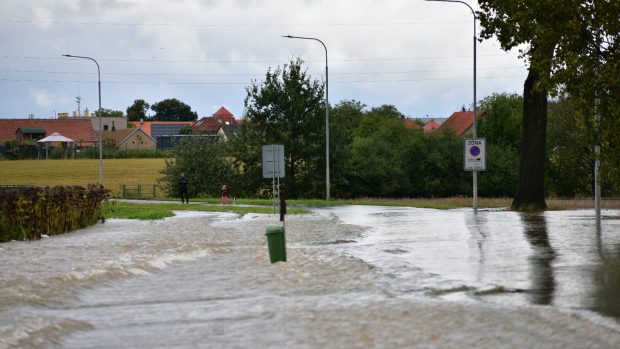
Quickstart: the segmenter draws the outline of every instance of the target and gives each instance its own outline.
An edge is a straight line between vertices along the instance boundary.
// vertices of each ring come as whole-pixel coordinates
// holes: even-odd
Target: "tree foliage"
[[[158,182],[168,194],[175,197],[179,196],[178,180],[183,172],[189,178],[188,191],[190,197],[203,196],[217,196],[220,187],[225,184],[232,188],[231,195],[236,194],[234,164],[229,156],[229,149],[225,143],[217,141],[214,137],[207,137],[193,136],[184,140],[172,150],[173,157],[166,160],[166,165]]]
[[[604,109],[611,115],[618,109],[618,76],[620,60],[618,51],[620,2],[605,0],[570,0],[559,2],[552,0],[480,0],[480,20],[483,27],[482,38],[496,36],[504,49],[508,50],[519,47],[530,66],[530,73],[524,87],[524,102],[523,143],[519,178],[513,208],[544,208],[544,169],[544,158],[547,120],[546,91],[565,91],[572,95],[576,105],[592,105],[595,91],[605,96]]]
[[[103,108],[101,110],[101,115],[104,117],[124,117],[124,112],[115,110]],[[98,118],[99,114],[99,111],[95,111],[94,113]]]
[[[366,106],[361,102],[353,100],[344,100],[334,106],[330,111],[330,171],[332,188],[331,192],[336,197],[350,197],[352,181],[349,174],[353,171],[350,161],[352,155],[350,146],[353,142],[355,129],[359,126],[362,120]]]
[[[156,113],[153,117],[153,121],[196,121],[198,117],[197,113],[191,110],[191,107],[183,102],[175,98],[170,99],[166,99],[159,102],[152,104],[151,109]]]
[[[312,80],[305,70],[301,59],[292,60],[281,68],[269,69],[263,82],[254,81],[246,90],[247,94],[245,100],[247,126],[245,130],[251,149],[250,154],[259,154],[263,144],[283,144],[285,149],[285,167],[286,174],[285,189],[289,197],[318,197],[324,187],[319,185],[320,180],[325,178],[323,174],[325,156],[324,99],[323,84],[316,80]],[[256,166],[256,163],[248,163],[257,159],[248,159],[247,167]]]
[[[507,197],[513,195],[517,180],[519,153],[521,146],[523,98],[516,94],[494,94],[482,100],[479,108],[484,111],[484,117],[480,119],[478,127],[478,135],[486,139],[487,145],[487,171],[479,173],[479,192],[480,196]]]
[[[142,99],[138,99],[134,100],[133,104],[126,109],[127,116],[129,121],[138,121],[142,120],[147,121],[147,116],[146,114],[150,107],[150,105]]]

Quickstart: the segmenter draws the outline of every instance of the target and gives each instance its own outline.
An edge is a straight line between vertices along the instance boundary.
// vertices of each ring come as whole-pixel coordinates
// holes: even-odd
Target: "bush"
[[[217,196],[222,185],[226,184],[235,190],[228,195],[234,196],[238,195],[235,171],[226,143],[215,141],[210,138],[192,138],[183,140],[180,144],[173,148],[174,159],[166,160],[166,166],[162,171],[163,176],[158,181],[163,190],[171,197],[179,197],[178,179],[182,173],[186,174],[189,180],[188,190],[190,197]]]
[[[109,190],[91,184],[87,189],[80,186],[26,187],[0,188],[0,242],[15,240],[33,240],[40,239],[42,235],[55,235],[82,228],[95,224],[99,219],[103,220],[101,209],[101,202],[109,197]]]

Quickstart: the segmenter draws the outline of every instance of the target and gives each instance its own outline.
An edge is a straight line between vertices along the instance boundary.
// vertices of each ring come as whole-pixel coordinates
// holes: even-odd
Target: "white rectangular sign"
[[[486,143],[484,138],[476,138],[474,139],[464,139],[464,171],[486,171]]]
[[[263,178],[281,178],[285,177],[284,149],[284,145],[263,145],[262,149],[263,171]]]

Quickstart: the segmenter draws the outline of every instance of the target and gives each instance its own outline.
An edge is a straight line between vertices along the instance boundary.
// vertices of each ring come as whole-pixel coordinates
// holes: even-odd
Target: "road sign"
[[[473,139],[464,139],[464,171],[486,171],[486,144],[485,139],[481,138],[477,138]]]
[[[284,150],[284,145],[277,145],[263,145],[262,149],[263,169],[263,178],[281,178],[285,177]]]

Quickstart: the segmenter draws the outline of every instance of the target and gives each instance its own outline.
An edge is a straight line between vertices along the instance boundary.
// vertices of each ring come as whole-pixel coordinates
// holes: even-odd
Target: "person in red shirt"
[[[228,190],[229,190],[227,186],[225,185],[223,185],[220,190],[221,198],[221,204],[224,205],[227,203],[228,197]]]

